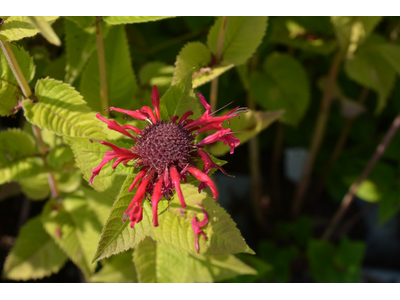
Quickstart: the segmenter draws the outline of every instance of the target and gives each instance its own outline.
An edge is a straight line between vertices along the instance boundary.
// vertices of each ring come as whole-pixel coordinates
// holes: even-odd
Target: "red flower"
[[[143,211],[142,203],[146,193],[150,194],[153,213],[153,225],[158,227],[158,217],[157,210],[158,204],[163,196],[167,199],[172,196],[174,188],[183,207],[187,206],[180,187],[181,180],[186,181],[186,176],[192,175],[200,181],[199,192],[209,186],[212,192],[214,199],[218,198],[218,192],[213,182],[208,175],[209,171],[213,168],[217,168],[227,175],[223,168],[213,163],[208,154],[203,149],[204,145],[220,141],[229,145],[231,155],[240,142],[232,133],[231,129],[222,128],[224,121],[237,116],[242,112],[246,112],[246,108],[237,107],[223,116],[214,117],[210,106],[201,94],[197,93],[203,106],[207,109],[202,116],[195,120],[188,118],[194,113],[189,110],[181,116],[172,116],[170,121],[160,120],[159,99],[159,94],[156,86],[154,86],[151,97],[154,111],[146,105],[139,110],[133,111],[110,107],[109,110],[124,113],[136,119],[149,122],[148,126],[141,130],[131,125],[119,125],[116,121],[107,119],[98,114],[97,118],[106,123],[109,129],[117,131],[134,140],[134,145],[129,149],[125,149],[108,142],[99,141],[103,144],[109,146],[112,150],[107,151],[101,163],[93,170],[89,183],[92,184],[94,179],[99,173],[103,166],[112,160],[116,159],[111,167],[115,169],[117,165],[121,163],[125,165],[132,160],[136,168],[141,169],[129,188],[130,193],[137,184],[137,190],[123,217],[124,222],[128,216],[132,227],[142,220]],[[200,228],[206,225],[208,221],[207,213],[203,210],[206,216],[202,222],[197,222],[196,217],[191,221],[196,240],[196,249],[198,252],[197,235],[201,234],[205,235]],[[216,132],[198,142],[194,139],[200,132],[215,130]],[[204,165],[202,172],[196,168],[195,158],[202,158]]]

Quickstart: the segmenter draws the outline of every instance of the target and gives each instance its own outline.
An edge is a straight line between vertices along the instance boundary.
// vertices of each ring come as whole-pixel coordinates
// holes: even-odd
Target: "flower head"
[[[218,192],[215,185],[208,175],[212,168],[219,168],[224,174],[228,174],[222,168],[213,162],[208,154],[202,149],[205,145],[219,141],[229,145],[231,155],[240,142],[232,134],[232,130],[223,128],[224,121],[237,116],[242,112],[246,112],[245,108],[237,107],[223,116],[212,116],[211,107],[200,93],[196,93],[206,110],[199,119],[189,119],[194,113],[190,110],[180,116],[171,116],[170,121],[161,120],[159,106],[159,94],[156,86],[154,86],[151,97],[154,110],[145,105],[142,109],[133,111],[110,107],[109,110],[126,114],[136,119],[148,122],[148,126],[141,130],[131,125],[119,125],[116,121],[106,119],[97,113],[97,118],[106,123],[109,129],[117,131],[133,140],[133,146],[129,149],[121,148],[111,143],[103,141],[99,142],[110,147],[113,150],[108,150],[100,164],[93,170],[89,183],[91,184],[104,165],[115,159],[112,169],[122,162],[125,166],[129,161],[134,161],[134,166],[140,170],[129,188],[130,193],[137,185],[137,190],[122,219],[124,222],[128,216],[132,227],[142,220],[143,212],[142,203],[146,195],[151,202],[153,214],[153,225],[158,227],[158,216],[157,212],[158,204],[162,197],[169,198],[176,191],[182,207],[186,206],[185,200],[180,187],[181,180],[186,181],[186,176],[193,176],[200,181],[199,192],[208,186],[211,190],[214,199],[218,198]],[[197,237],[198,233],[205,235],[200,228],[206,225],[208,221],[207,213],[202,223],[193,218],[192,226],[196,236],[196,250],[198,251]],[[216,131],[199,142],[195,138],[201,133],[207,131]],[[199,158],[203,160],[204,166],[202,171],[196,168],[196,160]]]

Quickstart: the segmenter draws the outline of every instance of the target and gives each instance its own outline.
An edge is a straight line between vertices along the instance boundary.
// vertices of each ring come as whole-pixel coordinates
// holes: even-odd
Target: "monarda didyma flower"
[[[159,94],[156,86],[153,86],[151,98],[154,110],[147,106],[142,107],[142,109],[133,111],[110,107],[109,110],[126,114],[136,119],[149,122],[148,126],[141,130],[131,125],[119,125],[116,121],[107,119],[98,114],[97,118],[106,123],[109,129],[117,131],[134,140],[134,145],[129,149],[121,148],[109,142],[103,141],[99,142],[110,147],[112,151],[107,151],[101,163],[93,170],[89,183],[93,184],[93,179],[98,175],[103,166],[112,160],[116,159],[111,167],[115,169],[117,165],[121,163],[125,165],[130,161],[134,161],[134,166],[140,170],[129,188],[130,193],[137,184],[137,190],[122,219],[124,221],[129,217],[131,228],[142,220],[143,212],[142,202],[146,194],[152,205],[153,219],[154,226],[158,226],[158,217],[157,212],[158,204],[163,196],[167,199],[172,196],[175,189],[183,209],[186,205],[180,186],[180,180],[186,181],[186,176],[192,175],[200,181],[199,192],[209,186],[214,199],[218,198],[218,192],[213,182],[208,175],[212,168],[217,168],[227,175],[223,168],[214,163],[209,156],[203,149],[204,145],[220,141],[229,145],[231,155],[240,142],[237,138],[232,135],[232,130],[223,128],[222,125],[225,120],[238,116],[240,112],[246,112],[246,108],[237,107],[223,116],[212,116],[211,107],[200,93],[196,93],[206,110],[202,116],[195,120],[188,118],[194,113],[189,110],[181,116],[172,116],[170,121],[160,120],[159,99]],[[205,233],[199,228],[206,225],[208,221],[208,215],[202,206],[205,218],[199,222],[195,216],[192,220],[192,227],[195,234],[195,245],[198,253],[198,243],[197,238],[200,233],[206,238]],[[200,133],[213,130],[217,131],[200,141],[196,141],[196,136]],[[195,158],[202,158],[204,165],[202,172],[196,168]]]

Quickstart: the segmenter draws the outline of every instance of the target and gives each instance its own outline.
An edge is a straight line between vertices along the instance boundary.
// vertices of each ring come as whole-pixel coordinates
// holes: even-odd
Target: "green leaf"
[[[48,130],[58,135],[73,137],[81,137],[103,139],[105,135],[101,126],[105,126],[95,116],[77,91],[69,85],[49,78],[45,78],[38,81],[36,85],[35,91],[38,101],[34,102],[30,100],[24,100],[23,105],[25,116],[30,122],[40,127]]]
[[[298,16],[296,17],[277,17],[271,20],[271,26],[270,24],[271,31],[269,39],[270,43],[276,43],[285,45],[303,50],[303,51],[327,55],[336,49],[336,41],[330,38],[329,36],[332,30],[332,25],[330,24],[329,17],[302,17]],[[312,21],[306,21],[310,19]]]
[[[139,76],[140,84],[150,86],[156,85],[160,94],[163,95],[170,86],[172,82],[172,78],[175,68],[172,66],[167,65],[163,62],[155,61],[147,63],[140,69]],[[147,98],[150,100],[150,97]]]
[[[57,169],[61,169],[63,165],[74,160],[74,156],[72,151],[70,147],[62,145],[60,145],[50,150],[46,158],[49,165],[50,165]]]
[[[192,42],[185,45],[180,52],[175,63],[176,68],[174,74],[173,83],[177,82],[183,77],[191,70],[194,68],[193,81],[193,88],[196,88],[212,80],[220,75],[234,66],[234,64],[229,64],[224,62],[219,65],[215,66],[209,67],[212,59],[212,55],[209,49],[203,43],[199,42]]]
[[[49,235],[45,232],[39,216],[31,219],[22,227],[20,232],[12,249],[6,258],[2,275],[11,280],[33,280],[42,278],[58,272],[67,261],[67,257],[55,243]]]
[[[372,32],[376,26],[380,21],[383,17],[375,16],[332,16],[331,19],[340,45],[343,50],[347,53],[347,57],[350,58],[357,49],[366,39]]]
[[[309,259],[313,278],[317,282],[332,282],[336,283],[341,282],[347,283],[354,282],[356,283],[360,281],[361,272],[361,264],[365,251],[365,243],[360,242],[351,241],[344,237],[337,248],[335,246],[325,241],[311,240],[307,250],[307,255]]]
[[[285,54],[274,53],[267,58],[263,65],[265,74],[254,72],[250,78],[250,90],[256,100],[264,109],[271,110],[276,110],[283,109],[285,112],[280,119],[284,122],[293,125],[297,125],[305,114],[309,104],[310,98],[310,94],[309,83],[306,72],[302,65],[294,58]]]
[[[109,106],[127,109],[132,109],[134,96],[137,89],[136,79],[132,69],[129,49],[124,26],[113,26],[104,41],[105,61]],[[97,51],[90,59],[82,74],[81,85],[80,89],[84,98],[90,107],[95,111],[101,111],[100,94],[100,82]]]
[[[57,184],[59,191],[66,193],[71,193],[75,191],[80,186],[82,177],[79,170],[75,169],[76,170],[69,171],[67,170],[63,172],[59,172],[55,173],[54,174]]]
[[[39,16],[27,16],[28,19],[34,27],[38,29],[47,41],[54,45],[58,46],[62,45],[60,40],[52,28],[47,21],[45,17]]]
[[[248,266],[232,255],[216,257],[212,257],[198,254],[183,253],[159,243],[153,241],[149,238],[147,238],[135,248],[134,255],[134,260],[138,273],[139,282],[144,283],[156,282],[173,283],[196,282],[212,282],[224,280],[240,275],[249,274],[258,274],[254,269]]]
[[[375,50],[379,52],[382,57],[386,59],[386,60],[397,73],[399,76],[400,74],[400,46],[392,44],[386,43],[380,43],[373,46]]]
[[[94,27],[86,29],[83,29],[75,23],[66,19],[64,22],[65,26],[65,37],[67,61],[65,78],[65,82],[72,84],[78,77],[96,49],[95,29]],[[80,16],[75,18],[81,18]]]
[[[398,187],[398,185],[392,185],[391,187],[386,190],[381,199],[379,203],[379,211],[378,215],[379,219],[379,222],[381,225],[388,221],[396,215],[397,215],[400,210],[400,191]]]
[[[174,16],[105,16],[104,15],[103,20],[109,24],[115,25],[120,24],[140,23],[152,21],[155,21],[167,18],[171,18]]]
[[[92,26],[95,21],[95,17],[93,16],[64,16],[64,18],[65,18],[76,23],[77,24],[82,28],[86,28]]]
[[[392,64],[388,62],[387,57],[382,56],[382,52],[376,50],[372,43],[371,43],[360,46],[358,50],[352,57],[352,59],[347,60],[345,64],[345,69],[347,76],[358,83],[371,89],[378,93],[378,101],[376,109],[376,113],[380,113],[386,105],[387,99],[389,96],[394,85],[395,79],[395,71],[392,66]]]
[[[46,199],[49,195],[50,191],[47,174],[45,173],[40,173],[38,175],[23,179],[19,180],[19,183],[24,194],[27,195],[30,200],[42,200]]]
[[[36,35],[40,31],[29,21],[28,17],[22,16],[11,16],[5,20],[3,25],[0,28],[0,39],[3,41],[14,41],[22,39],[26,37],[30,37]],[[43,17],[45,21],[49,22],[50,24],[54,22],[59,16],[49,16],[47,17]]]
[[[96,216],[100,223],[103,224],[107,221],[108,216],[111,209],[114,201],[108,197],[104,194],[96,191],[91,188],[81,186],[80,189],[84,194],[84,196],[90,207],[90,208]]]
[[[222,49],[222,63],[239,65],[245,63],[253,54],[261,43],[266,31],[268,17],[260,17],[248,16],[244,17],[234,16],[229,17],[227,22],[225,36]],[[221,26],[222,17],[220,16],[210,30],[207,39],[207,44],[212,53],[215,55],[217,47],[219,34]]]
[[[37,153],[35,142],[31,135],[18,129],[9,129],[9,130],[0,132],[0,184],[25,178],[31,176],[40,172],[43,166],[43,159],[39,157],[35,157]]]
[[[229,127],[235,132],[239,131],[238,133],[234,133],[234,136],[240,140],[240,145],[242,145],[248,141],[251,138],[259,133],[266,128],[272,123],[280,118],[284,112],[282,111],[254,111],[250,110],[244,114],[240,114],[240,119],[237,117],[230,119],[230,123]],[[220,142],[216,142],[218,143],[211,144],[208,149],[210,153],[216,156],[222,156],[230,151],[229,145],[224,145]],[[230,110],[222,111],[221,115],[228,112]]]
[[[200,103],[194,94],[192,87],[192,78],[193,70],[191,70],[176,83],[170,87],[167,91],[162,97],[160,101],[160,115],[162,120],[168,120],[176,115],[181,116],[189,110],[193,110],[193,119],[200,117],[202,113],[202,109],[200,107]]]
[[[109,261],[104,262],[104,265],[100,271],[92,276],[90,279],[91,282],[117,283],[133,283],[137,282],[137,278],[135,266],[132,261],[132,251],[127,251],[129,252],[122,253],[109,259]]]
[[[82,173],[85,180],[88,181],[92,175],[92,170],[99,165],[103,158],[106,151],[111,149],[109,147],[96,142],[91,142],[87,139],[66,138],[71,147],[75,157],[75,160]],[[115,171],[112,168],[112,164],[110,163],[103,167],[99,175],[95,177],[92,185],[94,189],[105,194],[114,200],[117,196],[120,190],[121,186],[125,179],[125,176],[121,176],[121,174],[132,174],[136,173],[134,166],[124,166],[121,164],[117,167]],[[117,145],[126,148],[130,148],[122,143],[113,141]]]
[[[48,77],[52,78],[56,80],[60,80],[60,81],[64,80],[65,75],[66,61],[66,55],[64,54],[52,61],[48,64],[44,70],[44,74]]]
[[[44,227],[47,232],[65,252],[68,256],[82,271],[87,279],[96,269],[96,264],[91,264],[90,259],[95,251],[98,238],[101,230],[101,226],[96,217],[88,205],[83,192],[79,191],[69,195],[63,200],[62,204],[53,200],[49,200],[46,204],[42,212],[42,221]]]
[[[18,104],[17,100],[22,98],[22,95],[19,89],[19,85],[13,74],[11,69],[9,66],[3,51],[0,51],[0,116],[6,116],[11,115],[12,109]],[[29,55],[22,47],[18,48],[15,46],[11,45],[11,48],[21,70],[27,82],[30,82],[34,76],[35,72],[35,66],[32,59]]]

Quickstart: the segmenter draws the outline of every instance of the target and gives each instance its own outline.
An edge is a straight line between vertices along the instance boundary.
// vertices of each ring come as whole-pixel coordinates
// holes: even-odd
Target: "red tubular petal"
[[[211,107],[207,102],[205,98],[202,94],[198,92],[197,94],[200,99],[201,104],[205,107],[206,111],[207,114],[211,113]]]
[[[137,127],[130,125],[123,125],[122,127],[125,129],[131,130],[137,133],[138,134],[142,133],[141,132],[140,129],[137,128]]]
[[[107,127],[112,130],[119,132],[122,134],[131,138],[134,139],[134,138],[130,133],[125,130],[123,126],[119,125],[115,120],[109,120],[105,118],[99,113],[95,115],[97,118],[107,124]]]
[[[116,156],[114,151],[106,151],[106,153],[99,165],[94,169],[92,171],[92,175],[89,181],[89,184],[93,184],[93,181],[96,175],[97,176],[99,174],[103,166],[109,162],[109,161],[113,160]]]
[[[156,183],[151,200],[152,200],[152,205],[153,219],[153,223],[156,228],[159,225],[158,222],[158,204],[162,197],[161,192],[163,184],[163,179],[162,175],[157,183]]]
[[[156,117],[155,117],[153,112],[151,108],[147,106],[143,106],[141,110],[143,112],[149,115],[150,118],[153,124],[155,124],[157,121]]]
[[[201,227],[205,226],[208,222],[208,215],[204,209],[203,206],[196,202],[195,203],[200,206],[203,211],[204,215],[204,217],[203,221],[199,222],[197,220],[196,216],[194,216],[191,223],[192,225],[192,229],[194,233],[195,237],[195,245],[197,253],[199,252],[198,237],[199,233],[200,234],[204,236],[204,240],[208,239],[207,238],[205,234],[200,228]]]
[[[188,117],[194,114],[193,113],[190,109],[189,111],[188,111],[185,113],[183,115],[180,119],[178,123],[181,125],[183,124],[183,123],[186,119]]]
[[[148,119],[148,116],[147,116],[138,110],[134,111],[126,110],[113,107],[110,107],[109,110],[111,111],[115,111],[119,112],[124,113],[136,119],[141,120],[143,121]]]
[[[228,175],[226,171],[220,166],[214,163],[206,152],[201,149],[198,149],[198,151],[200,155],[202,160],[203,160],[204,164],[203,172],[207,174],[208,174],[211,168],[218,168],[223,173],[226,175]]]
[[[180,186],[180,176],[176,168],[171,166],[170,171],[171,180],[175,187],[175,189],[178,195],[181,205],[183,208],[186,207],[186,203],[185,203],[184,199]]]
[[[171,119],[171,122],[174,123],[179,119],[179,116],[175,115],[177,116],[173,116]]]
[[[228,133],[231,132],[231,129],[225,129],[223,130],[218,131],[213,134],[209,136],[208,136],[198,143],[198,145],[201,145],[213,143],[222,139],[220,138],[222,137]]]
[[[141,203],[138,203],[129,213],[129,218],[131,222],[130,227],[133,228],[135,224],[140,222],[142,220],[143,214],[143,208],[141,205]]]
[[[147,171],[148,170],[142,170],[135,178],[133,182],[129,188],[129,192],[133,192],[132,191],[137,183],[139,181],[144,177]]]
[[[190,166],[187,170],[199,180],[206,183],[210,188],[213,194],[213,198],[216,199],[217,199],[219,195],[215,185],[212,180],[208,177],[208,175],[195,168],[191,167]]]
[[[159,93],[157,87],[154,85],[152,88],[152,93],[151,98],[152,102],[155,112],[157,118],[160,122],[160,116],[159,103]]]
[[[150,176],[148,176],[143,179],[138,186],[136,193],[133,198],[130,204],[125,212],[125,216],[135,204],[140,203],[142,201],[146,191],[147,185],[150,179]]]

